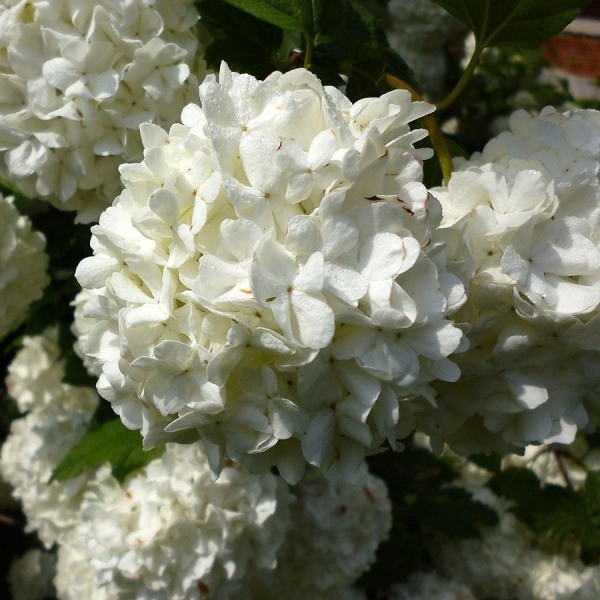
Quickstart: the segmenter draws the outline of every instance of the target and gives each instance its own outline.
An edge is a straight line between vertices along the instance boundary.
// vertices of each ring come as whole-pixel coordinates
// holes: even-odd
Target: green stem
[[[312,66],[312,57],[314,46],[314,41],[311,35],[305,32],[304,34],[306,47],[305,49],[304,66],[305,69],[310,70]]]
[[[438,111],[443,111],[453,104],[462,93],[470,81],[479,62],[484,47],[477,44],[474,52],[465,70],[457,83],[450,93],[444,99],[437,103],[436,107]]]
[[[423,125],[428,131],[434,151],[442,172],[444,184],[447,185],[450,179],[452,172],[452,159],[443,135],[436,118],[432,113],[422,118]],[[422,97],[412,86],[400,79],[390,74],[385,75],[387,81],[390,86],[396,89],[404,89],[410,92],[414,101],[423,101]]]

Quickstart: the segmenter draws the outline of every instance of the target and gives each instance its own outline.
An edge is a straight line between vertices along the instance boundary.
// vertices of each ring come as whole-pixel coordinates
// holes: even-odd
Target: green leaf
[[[536,514],[542,504],[542,500],[543,496],[539,480],[533,472],[525,468],[511,467],[493,476],[487,484],[493,490],[495,494],[505,497],[514,501],[515,505],[512,511],[521,520],[529,524],[533,524],[535,520]]]
[[[286,30],[296,31],[307,35],[314,40],[315,45],[320,45],[332,39],[334,32],[343,29],[343,17],[348,0],[224,0],[229,4],[252,15],[258,19]]]
[[[389,90],[385,77],[386,72],[412,84],[412,75],[405,62],[390,47],[379,20],[357,1],[340,3],[340,9],[331,13],[334,21],[338,20],[338,28],[332,25],[325,29],[331,41],[316,48],[313,61],[313,69],[324,83],[339,86],[339,73],[347,77],[346,94],[353,101],[370,96],[377,96]]]
[[[511,45],[532,48],[560,32],[576,17],[589,0],[432,0],[467,25],[475,34],[478,43],[481,47]]]
[[[600,517],[600,471],[593,471],[588,473],[583,491],[583,496],[589,512]]]
[[[224,0],[229,4],[252,15],[256,18],[281,28],[301,32],[306,31],[304,22],[303,5],[306,3],[293,0]]]
[[[423,495],[418,501],[419,515],[422,523],[427,529],[460,539],[478,536],[480,525],[492,526],[497,524],[498,518],[494,510],[478,501],[474,500],[469,492],[461,488],[455,487],[445,487],[433,493]]]
[[[282,29],[254,17],[250,14],[227,4],[225,0],[204,0],[197,4],[201,17],[201,22],[211,37],[211,41],[205,49],[204,58],[209,66],[218,71],[221,61],[225,61],[233,71],[251,74],[258,78],[263,78],[275,70],[284,69],[287,65],[281,62],[277,54],[284,38]]]
[[[147,452],[142,449],[142,439],[139,432],[127,429],[118,418],[112,420],[99,425],[92,425],[78,444],[73,447],[59,463],[53,473],[51,480],[63,481],[78,476],[86,467],[98,467],[107,462],[111,464],[112,472],[116,479],[122,482],[129,473],[143,467],[162,453],[163,447],[157,448]]]
[[[535,530],[550,537],[562,537],[569,534],[579,536],[583,529],[587,520],[586,506],[581,496],[575,490],[556,485],[547,485],[543,490],[543,494],[537,510],[533,515],[533,520],[531,524]]]

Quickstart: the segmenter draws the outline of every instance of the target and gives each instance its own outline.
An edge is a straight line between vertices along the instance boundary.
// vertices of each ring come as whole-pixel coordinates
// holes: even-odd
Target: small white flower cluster
[[[442,87],[447,68],[447,46],[450,41],[464,30],[464,26],[455,18],[431,0],[389,0],[388,11],[391,18],[391,29],[386,33],[391,47],[397,51],[414,73],[419,85],[419,89],[428,94],[438,94]]]
[[[438,408],[418,414],[418,428],[430,435],[434,447],[440,449],[445,441],[459,453],[490,451],[515,452],[532,443],[570,443],[600,405],[597,389],[600,384],[600,173],[600,112],[592,110],[559,113],[548,107],[538,117],[519,111],[510,118],[510,129],[489,142],[483,152],[460,164],[447,187],[433,191],[442,203],[449,257],[470,284],[469,299],[455,319],[469,324],[470,350],[456,359],[463,375],[457,384],[436,384]]]
[[[0,196],[0,339],[23,320],[31,303],[41,297],[44,289],[48,282],[46,271],[48,263],[48,257],[44,250],[46,243],[44,236],[40,233],[32,230],[30,220],[16,210],[11,197]]]
[[[304,481],[293,489],[297,500],[292,507],[292,519],[293,525],[277,557],[277,568],[273,571],[260,573],[251,584],[256,587],[258,579],[262,584],[261,593],[256,595],[257,600],[285,598],[292,600],[325,600],[341,598],[352,593],[349,587],[375,561],[375,553],[380,543],[387,538],[391,525],[391,504],[384,481],[370,474],[365,463],[352,478],[343,477],[331,471],[316,479]]]
[[[474,498],[496,510],[500,520],[498,526],[482,528],[482,538],[458,541],[454,539],[439,538],[431,546],[434,562],[441,573],[470,587],[477,598],[493,598],[497,600],[570,600],[594,600],[598,598],[600,577],[600,566],[585,567],[579,560],[569,560],[566,556],[548,554],[538,549],[532,534],[508,509],[509,503],[497,497],[487,487],[470,488]]]
[[[180,600],[221,597],[220,586],[241,580],[250,572],[274,568],[277,552],[290,525],[289,505],[293,498],[282,480],[269,473],[259,476],[251,475],[240,465],[224,468],[218,481],[213,481],[206,459],[199,445],[167,445],[165,452],[122,485],[113,478],[107,465],[99,469],[94,480],[88,484],[80,508],[80,519],[63,545],[59,546],[56,585],[61,600],[88,598],[112,600],[139,597],[167,600]]]
[[[9,367],[7,388],[22,412],[27,412],[26,416],[13,421],[8,437],[2,446],[0,457],[0,472],[3,479],[13,487],[13,494],[21,503],[27,519],[27,531],[36,530],[43,543],[48,548],[63,539],[65,532],[79,520],[78,508],[82,491],[89,477],[84,474],[65,482],[49,481],[54,469],[72,446],[78,442],[86,431],[98,403],[98,396],[93,388],[77,387],[62,383],[64,369],[60,360],[56,329],[50,328],[41,336],[25,337],[23,346]]]
[[[0,149],[7,176],[18,184],[25,194],[44,198],[60,209],[78,211],[77,220],[84,222],[96,220],[101,210],[110,204],[120,190],[117,167],[122,161],[140,159],[142,151],[138,129],[141,122],[150,121],[169,124],[176,120],[185,103],[196,96],[197,84],[192,74],[198,43],[194,29],[199,18],[192,0],[173,2],[166,0],[100,0],[94,3],[83,0],[11,0],[0,7]]]
[[[443,247],[431,238],[440,218],[439,207],[422,184],[422,157],[430,154],[412,147],[426,132],[410,129],[408,123],[432,111],[432,106],[413,101],[403,89],[352,103],[335,88],[324,88],[314,75],[303,69],[273,74],[263,81],[230,72],[223,64],[219,78],[209,75],[200,88],[202,108],[190,104],[168,133],[155,125],[143,124],[144,162],[120,167],[126,189],[92,229],[93,256],[80,262],[76,275],[88,296],[79,312],[80,347],[101,373],[97,387],[128,427],[142,429],[146,447],[193,434],[201,438],[216,473],[227,458],[246,463],[253,470],[264,472],[274,464],[289,483],[301,480],[307,463],[326,469],[335,462],[354,470],[366,454],[388,440],[392,446],[413,427],[410,398],[429,393],[432,379],[455,380],[459,372],[447,356],[459,348],[463,333],[446,317],[464,301],[463,285],[446,271]]]

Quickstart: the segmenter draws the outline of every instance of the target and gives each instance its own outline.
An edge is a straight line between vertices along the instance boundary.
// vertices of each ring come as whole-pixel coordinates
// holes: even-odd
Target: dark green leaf
[[[512,500],[516,503],[513,511],[518,518],[531,525],[535,520],[535,516],[543,502],[543,496],[539,480],[533,472],[524,468],[512,467],[494,475],[488,483],[489,487],[493,490],[495,494]]]
[[[112,472],[116,479],[123,481],[128,474],[144,466],[162,453],[163,447],[146,452],[142,448],[142,439],[139,432],[128,430],[117,418],[99,425],[92,425],[79,443],[72,448],[56,467],[51,479],[62,481],[78,476],[86,467],[98,467],[103,464],[109,462],[112,468]]]
[[[250,14],[260,20],[271,24],[281,28],[302,32],[306,31],[303,21],[303,2],[292,0],[224,0],[229,4]]]
[[[499,473],[501,469],[501,456],[498,454],[493,452],[489,454],[476,454],[469,456],[469,460],[478,466],[487,470],[495,473]],[[453,147],[457,147],[458,144],[452,143]],[[456,156],[456,155],[451,152],[452,156]]]
[[[583,496],[587,507],[590,514],[600,516],[600,471],[593,471],[588,473],[583,492]]]
[[[466,24],[474,33],[479,44],[483,47],[505,45],[511,45],[523,47],[535,47],[559,32],[576,17],[589,0],[432,0]]]
[[[570,534],[578,536],[583,529],[587,519],[586,508],[581,496],[575,490],[555,485],[547,485],[543,490],[541,501],[533,515],[533,520],[531,524],[535,530],[550,537],[560,537]]]
[[[277,54],[284,38],[283,32],[280,28],[260,20],[247,13],[228,4],[223,0],[204,0],[198,3],[203,25],[212,38],[205,51],[204,58],[210,67],[218,70],[221,61],[225,61],[233,71],[251,74],[258,78],[263,78],[273,71],[287,67],[287,64],[281,62]]]
[[[331,42],[316,48],[313,60],[313,70],[324,82],[339,86],[338,80],[333,80],[332,74],[338,79],[341,72],[347,79],[346,95],[354,101],[365,97],[379,95],[389,90],[383,74],[388,73],[412,84],[412,76],[404,61],[390,47],[380,22],[358,2],[352,1],[341,4],[339,12],[331,12],[339,23],[338,29],[331,27],[328,31]]]
[[[420,519],[425,527],[429,530],[457,538],[465,538],[474,537],[478,535],[480,525],[492,526],[498,523],[498,519],[495,511],[489,507],[473,499],[468,491],[457,487],[445,487],[432,494],[423,495],[418,501]]]
[[[13,196],[17,202],[18,201],[26,203],[32,201],[22,194],[17,187],[17,186],[8,180],[0,176],[0,192],[4,195]]]
[[[87,371],[81,359],[75,352],[74,348],[75,338],[68,323],[58,322],[59,342],[61,357],[64,362],[64,371],[63,382],[75,386],[83,386],[94,387],[96,382],[96,378],[92,377]]]
[[[229,4],[252,15],[258,19],[286,30],[294,31],[308,35],[314,40],[315,45],[320,45],[332,39],[335,31],[341,31],[343,27],[345,8],[349,0],[224,0]]]

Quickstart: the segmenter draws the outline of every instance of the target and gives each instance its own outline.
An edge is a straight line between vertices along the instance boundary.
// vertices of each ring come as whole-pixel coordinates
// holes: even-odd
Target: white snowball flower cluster
[[[440,448],[445,441],[460,453],[488,451],[517,452],[528,444],[572,442],[578,429],[585,428],[600,405],[597,389],[600,383],[600,191],[600,111],[587,110],[559,113],[550,107],[535,117],[520,110],[510,118],[510,129],[489,142],[483,152],[460,164],[447,187],[432,191],[442,203],[449,255],[470,283],[469,299],[455,319],[469,323],[470,350],[457,360],[463,374],[458,384],[437,384],[438,408],[419,413],[419,428],[429,434],[435,447]]]
[[[61,541],[67,530],[79,521],[78,508],[81,494],[88,478],[86,473],[65,482],[49,482],[54,469],[72,446],[78,442],[86,431],[98,403],[98,397],[94,389],[69,385],[62,383],[63,367],[60,361],[56,328],[45,331],[44,335],[24,339],[24,347],[9,366],[7,388],[16,401],[21,411],[28,414],[12,422],[9,436],[1,447],[0,462],[1,477],[12,486],[14,497],[20,500],[27,520],[27,531],[35,531],[48,549],[57,541]]]
[[[570,560],[562,555],[550,555],[538,549],[531,533],[508,509],[508,503],[495,495],[487,487],[477,487],[470,490],[476,499],[496,510],[500,520],[496,527],[483,527],[481,538],[462,540],[439,538],[430,546],[437,568],[445,575],[470,587],[477,598],[493,598],[497,600],[570,600],[574,598],[581,600],[593,600],[599,597],[600,566],[585,567],[579,560]]]
[[[188,445],[168,445],[163,455],[121,484],[115,480],[107,466],[99,469],[94,480],[88,486],[80,506],[80,521],[59,549],[56,582],[59,597],[64,600],[87,598],[114,600],[122,598],[146,598],[170,600],[221,598],[220,587],[244,578],[248,572],[274,568],[277,552],[290,525],[289,505],[292,497],[283,481],[272,474],[251,475],[240,465],[225,467],[218,482],[213,481],[204,453],[198,444]]]
[[[390,25],[387,35],[391,47],[396,50],[414,72],[419,84],[419,89],[428,94],[440,94],[447,68],[447,47],[452,38],[464,30],[464,26],[455,18],[431,0],[389,0],[388,11],[391,18]]]
[[[375,561],[375,553],[380,543],[387,538],[392,523],[391,504],[384,481],[370,474],[364,462],[353,478],[347,478],[331,471],[313,480],[307,480],[292,489],[297,499],[292,508],[293,527],[289,532],[277,558],[277,567],[273,572],[261,572],[244,587],[245,593],[252,589],[255,600],[275,600],[284,597],[291,600],[303,600],[307,598],[314,600],[338,600],[360,593],[349,586]],[[231,598],[248,598],[242,594]]]
[[[56,597],[53,581],[55,575],[56,557],[53,553],[33,548],[13,561],[8,576],[12,600],[43,600]]]
[[[60,209],[78,211],[77,220],[84,222],[96,220],[101,210],[110,204],[120,190],[117,166],[125,160],[138,160],[141,156],[139,124],[148,121],[170,124],[175,121],[185,103],[196,96],[195,65],[198,43],[195,31],[198,15],[192,0],[173,2],[166,0],[101,0],[94,2],[63,0],[11,0],[0,7],[0,149],[7,177],[16,182],[25,194],[44,198]]]
[[[44,250],[46,243],[44,236],[39,232],[32,230],[30,221],[25,215],[20,215],[13,203],[13,198],[0,196],[0,339],[23,320],[31,303],[40,298],[49,280],[46,273],[48,257]]]
[[[433,379],[456,380],[459,371],[447,357],[459,347],[463,333],[446,317],[464,301],[463,285],[446,271],[443,249],[432,236],[439,220],[439,207],[421,183],[423,152],[412,147],[426,132],[410,129],[408,123],[432,110],[426,103],[412,103],[409,93],[400,90],[352,103],[335,88],[323,88],[317,77],[303,69],[273,74],[263,81],[230,72],[224,64],[218,78],[209,75],[200,88],[202,108],[190,104],[168,133],[155,125],[143,124],[144,161],[120,168],[126,189],[92,229],[93,256],[81,262],[75,275],[90,295],[79,312],[80,348],[102,372],[97,387],[129,428],[142,429],[146,447],[192,435],[200,438],[217,473],[226,458],[245,462],[252,470],[263,471],[275,465],[288,482],[300,481],[307,463],[326,469],[335,462],[354,470],[364,456],[387,440],[392,446],[413,427],[410,397],[431,393],[428,383]]]

